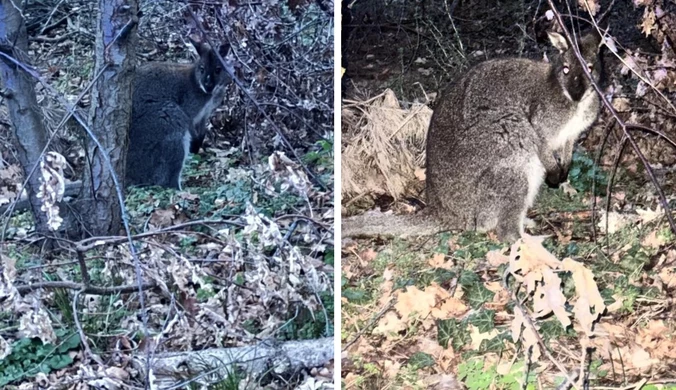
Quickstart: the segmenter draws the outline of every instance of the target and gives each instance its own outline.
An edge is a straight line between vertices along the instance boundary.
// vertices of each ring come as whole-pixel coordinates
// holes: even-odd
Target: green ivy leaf
[[[438,343],[446,349],[450,343],[456,351],[461,349],[463,345],[467,344],[470,340],[469,333],[461,327],[461,323],[453,319],[441,320],[437,321],[438,333]]]
[[[482,309],[472,315],[468,319],[469,323],[477,327],[481,333],[485,333],[490,331],[495,328],[494,321],[495,311],[493,310]]]
[[[409,358],[408,364],[415,369],[421,369],[432,366],[436,363],[433,357],[426,353],[422,352],[418,352],[413,355]]]

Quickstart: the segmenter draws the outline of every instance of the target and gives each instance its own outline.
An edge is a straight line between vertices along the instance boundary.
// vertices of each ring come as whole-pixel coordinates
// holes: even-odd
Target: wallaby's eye
[[[221,70],[221,67],[216,67],[215,72],[216,75],[220,74]]]
[[[563,69],[563,73],[567,75],[570,71],[570,69],[568,65],[566,64],[564,64]]]
[[[593,64],[589,63],[588,62],[587,67],[590,73],[593,69]]]
[[[205,66],[201,65],[199,67],[200,72],[204,72],[204,67]]]

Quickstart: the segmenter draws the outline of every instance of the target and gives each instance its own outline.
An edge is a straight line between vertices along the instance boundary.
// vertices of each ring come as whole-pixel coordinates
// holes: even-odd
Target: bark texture
[[[93,140],[89,140],[87,146],[87,168],[83,182],[83,187],[81,212],[85,227],[90,235],[106,235],[118,233],[122,222],[122,211],[115,187],[114,174],[121,191],[124,181],[124,174],[126,162],[127,137],[131,116],[132,89],[135,64],[135,47],[137,43],[138,7],[138,0],[100,0],[97,32],[95,75],[103,70],[92,91],[90,116],[94,135],[101,145],[101,150]],[[105,160],[107,156],[111,165]]]
[[[2,82],[2,92],[7,103],[9,114],[12,124],[11,129],[12,141],[16,148],[19,161],[24,172],[24,177],[28,177],[29,174],[39,162],[48,138],[41,111],[37,102],[35,90],[36,80],[10,60],[3,57],[0,61],[0,78]],[[26,54],[28,46],[27,32],[20,8],[24,4],[17,0],[0,0],[0,50],[24,64],[28,64],[28,59]],[[40,185],[39,170],[35,169],[27,182],[28,204],[36,223],[36,231],[40,234],[48,234],[47,217],[41,210],[41,201],[36,196]]]

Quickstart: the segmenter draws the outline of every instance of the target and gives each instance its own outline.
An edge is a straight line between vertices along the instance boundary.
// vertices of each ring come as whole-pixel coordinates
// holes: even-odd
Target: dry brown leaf
[[[668,251],[667,252],[665,258],[662,264],[666,266],[668,265],[672,265],[676,263],[676,249],[672,249]]]
[[[575,317],[580,323],[588,336],[592,335],[592,330],[593,322],[597,320],[606,308],[595,281],[592,272],[582,264],[569,258],[563,259],[563,269],[567,271],[571,272],[576,290],[577,298],[573,310]]]
[[[471,349],[475,350],[479,350],[481,344],[483,340],[490,340],[496,337],[499,333],[498,329],[495,328],[488,332],[481,333],[477,327],[470,324],[468,328],[469,330],[471,341]]]
[[[654,230],[645,237],[643,239],[641,242],[641,245],[646,246],[657,249],[666,243],[666,240],[663,235],[659,234],[658,229]]]
[[[540,349],[537,336],[524,317],[524,314],[518,306],[514,306],[514,317],[512,321],[511,328],[512,338],[515,343],[521,340],[523,345],[523,348],[527,350],[532,348],[532,353],[531,357],[533,361],[537,361],[541,355]]]
[[[352,271],[352,266],[349,264],[342,263],[342,272],[345,277],[349,280],[353,278],[352,277],[356,274]]]
[[[504,249],[499,249],[497,250],[493,250],[489,251],[486,255],[486,259],[488,263],[491,267],[497,267],[503,264],[509,263],[509,256],[504,255]]]
[[[496,367],[496,372],[501,375],[507,375],[511,372],[513,364],[513,360],[502,360]]]
[[[609,313],[613,313],[619,310],[623,307],[623,305],[625,298],[619,295],[619,294],[615,294],[611,297],[616,301],[609,306],[607,306],[607,310]]]
[[[379,320],[378,326],[374,328],[373,333],[385,335],[387,338],[391,338],[392,336],[397,337],[396,334],[406,329],[406,323],[399,318],[395,312],[389,311]]]
[[[365,356],[377,353],[376,349],[371,344],[369,340],[363,337],[361,337],[354,343],[349,347],[347,351],[349,355],[354,355]]]
[[[598,5],[597,0],[578,0],[579,5],[583,10],[587,11],[590,15],[595,16],[599,9],[599,3]]]
[[[663,361],[667,360],[672,361],[676,358],[676,338],[673,330],[665,324],[663,320],[651,320],[645,327],[638,330],[638,334],[636,338],[636,343],[647,350],[653,358]]]
[[[636,342],[641,346],[647,349],[655,349],[657,341],[662,338],[664,334],[670,333],[669,329],[665,325],[663,320],[652,320],[647,323],[645,327],[638,329],[638,333],[636,338]]]
[[[450,298],[450,293],[445,289],[441,287],[438,283],[434,282],[427,287],[425,289],[426,292],[434,294],[437,296],[437,302],[440,302],[445,299]]]
[[[431,267],[436,268],[440,268],[451,269],[452,267],[452,263],[445,264],[445,255],[442,253],[435,253],[432,258],[428,260],[428,263]]]
[[[363,263],[365,263],[373,261],[377,256],[379,254],[371,248],[369,248],[359,254],[359,257],[361,261],[364,266],[367,265]]]
[[[176,210],[172,209],[156,209],[151,215],[149,222],[149,224],[156,228],[160,228],[172,226],[174,220],[176,215]]]
[[[442,304],[438,307],[432,308],[431,313],[432,317],[437,319],[441,319],[460,318],[467,312],[469,308],[460,300],[454,297],[450,297],[445,299]]]
[[[429,314],[431,310],[436,304],[436,291],[433,291],[428,287],[425,292],[420,290],[414,286],[407,287],[406,292],[400,291],[396,291],[397,302],[395,308],[402,318],[406,320],[414,313],[421,317],[425,317]]]
[[[446,372],[451,366],[451,364],[456,357],[450,342],[448,348],[443,348],[436,339],[434,339],[427,337],[421,337],[418,341],[415,347],[415,351],[427,353],[433,357],[438,365]]]
[[[393,272],[390,268],[386,268],[383,272],[383,279],[386,281],[391,281],[393,277],[394,273]]]
[[[513,245],[510,254],[510,270],[517,279],[524,283],[528,292],[533,294],[533,308],[536,318],[541,318],[553,312],[565,328],[570,324],[569,315],[565,309],[566,299],[561,290],[561,279],[552,271],[560,268],[562,263],[542,246],[543,237],[525,236]]]
[[[597,334],[602,336],[607,337],[614,342],[617,342],[626,338],[626,335],[628,330],[626,326],[622,324],[614,323],[603,322],[599,322],[597,325],[598,332]]]
[[[604,211],[600,212],[600,217],[598,221],[597,226],[603,233],[612,234],[631,224],[635,223],[638,219],[638,217],[634,215],[624,214],[612,211],[607,214],[607,224],[606,221],[606,215]]]
[[[393,298],[391,294],[392,294],[393,282],[391,281],[387,281],[382,284],[380,290],[381,294],[378,300],[380,307],[384,307],[388,306]]]
[[[637,347],[630,354],[630,366],[639,370],[639,372],[648,372],[650,368],[654,365],[659,363],[658,359],[651,358],[650,354],[643,348]]]
[[[458,317],[464,314],[469,309],[458,299],[450,296],[449,292],[444,289],[434,282],[423,291],[415,287],[408,287],[405,292],[399,291],[396,292],[397,302],[394,307],[401,316],[402,320],[407,323],[412,320],[418,319],[422,321],[419,325],[424,329],[433,329],[437,319]]]
[[[635,212],[639,215],[639,219],[643,225],[647,224],[660,218],[665,214],[664,210],[659,204],[655,210],[649,209],[651,208],[645,209],[636,208]]]
[[[612,346],[609,352],[604,355],[606,362],[599,367],[600,370],[605,370],[612,371],[612,367],[622,367],[624,375],[647,375],[656,367],[661,363],[658,359],[651,358],[648,352],[634,344],[626,346]],[[612,358],[612,362],[608,361]]]
[[[361,382],[361,376],[358,375],[351,372],[348,372],[342,382],[344,383],[345,387],[345,389],[356,389],[359,382]]]
[[[510,271],[513,273],[520,273],[524,275],[534,271],[539,271],[544,268],[550,268],[555,269],[560,267],[560,261],[552,254],[545,249],[542,245],[545,237],[541,236],[537,237],[524,234],[524,236],[513,245],[510,252]]]
[[[662,282],[666,286],[671,289],[672,288],[676,287],[676,270],[670,267],[664,267],[660,272],[658,275],[659,278]]]
[[[600,369],[612,369],[613,365],[616,367],[621,366],[627,375],[642,375],[647,374],[661,363],[657,355],[649,352],[653,346],[667,345],[669,350],[674,349],[673,345],[669,346],[669,344],[661,341],[656,343],[654,339],[656,333],[663,329],[657,321],[652,328],[650,328],[638,333],[633,329],[629,329],[623,324],[600,321],[596,326],[595,336],[591,338],[587,339],[590,347],[596,348],[599,354],[606,360],[612,359],[613,363],[609,362],[603,364]],[[644,347],[634,340],[629,340],[628,337],[634,337],[640,342],[646,344],[648,348]]]
[[[504,310],[506,305],[508,304],[511,299],[511,293],[505,289],[501,282],[496,281],[483,284],[488,290],[494,293],[493,301],[486,304],[486,308],[493,310],[500,311]]]
[[[641,24],[641,30],[646,37],[650,35],[655,26],[656,18],[655,11],[649,8],[646,8],[644,13],[643,20]]]
[[[385,360],[383,363],[383,373],[386,378],[394,379],[397,375],[399,372],[401,368],[401,363],[392,361],[390,360]]]
[[[464,388],[464,387],[460,385],[457,379],[454,375],[446,374],[435,374],[431,375],[428,375],[423,378],[423,387],[432,390],[460,390]]]
[[[626,112],[630,111],[630,103],[629,99],[620,97],[618,97],[613,99],[612,104],[613,107],[616,111],[621,112]]]
[[[543,283],[536,288],[533,298],[533,308],[536,318],[541,318],[553,313],[561,323],[564,328],[568,327],[571,323],[569,315],[565,309],[566,299],[561,290],[561,279],[555,273],[548,269],[542,270],[543,279]]]

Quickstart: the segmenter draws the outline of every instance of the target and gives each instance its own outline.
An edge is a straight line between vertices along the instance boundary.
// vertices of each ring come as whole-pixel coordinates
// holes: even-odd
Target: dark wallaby
[[[132,118],[130,127],[126,177],[128,185],[155,185],[179,189],[181,173],[185,160],[189,154],[198,152],[204,139],[207,120],[212,113],[222,102],[227,84],[231,80],[213,49],[206,43],[192,37],[191,42],[199,54],[199,60],[192,64],[162,63],[149,63],[137,68],[133,95]],[[229,45],[222,45],[219,49],[220,57],[225,57],[229,49]]]
[[[549,33],[549,39],[558,52],[547,62],[516,58],[486,61],[475,66],[453,84],[452,89],[438,102],[432,117],[427,138],[426,188],[427,206],[420,214],[412,216],[393,216],[368,214],[343,220],[343,236],[388,234],[393,235],[424,235],[447,229],[479,230],[486,231],[495,229],[499,239],[514,242],[523,232],[527,209],[532,205],[543,181],[555,186],[566,179],[572,156],[573,146],[580,133],[592,125],[600,110],[600,101],[568,41],[559,33]],[[579,47],[588,69],[596,80],[600,78],[599,35],[591,32],[579,41]]]

